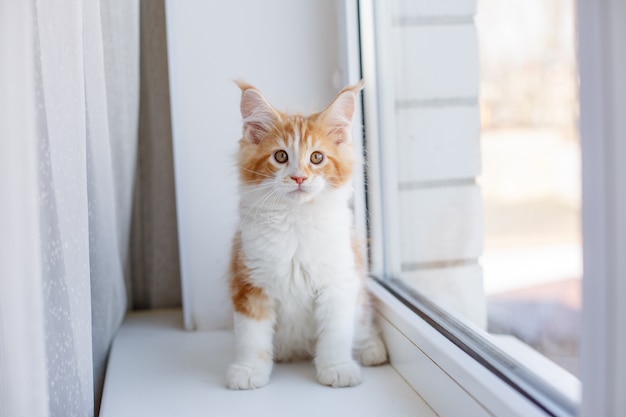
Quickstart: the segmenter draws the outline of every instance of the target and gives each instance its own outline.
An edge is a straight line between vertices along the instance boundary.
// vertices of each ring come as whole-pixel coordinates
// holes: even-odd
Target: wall
[[[236,173],[234,157],[241,130],[239,107],[240,91],[231,80],[242,78],[261,89],[272,104],[281,109],[306,112],[320,110],[333,98],[341,84],[340,57],[338,47],[337,2],[333,0],[286,0],[209,2],[197,0],[180,2],[168,0],[166,4],[167,28],[177,201],[185,323],[188,328],[209,329],[229,327],[231,317],[227,292],[227,269],[231,238],[236,226]]]

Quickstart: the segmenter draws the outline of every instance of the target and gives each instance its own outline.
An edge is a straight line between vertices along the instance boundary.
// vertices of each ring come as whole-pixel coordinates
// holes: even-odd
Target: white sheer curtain
[[[0,0],[0,416],[93,416],[101,386],[106,358],[111,339],[125,312],[126,302],[123,273],[126,259],[136,154],[139,76],[139,0],[71,0],[50,2],[46,0]]]

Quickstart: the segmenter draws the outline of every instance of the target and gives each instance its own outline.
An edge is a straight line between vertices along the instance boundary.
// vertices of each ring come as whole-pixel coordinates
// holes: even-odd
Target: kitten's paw
[[[322,368],[318,368],[317,375],[317,379],[321,384],[334,387],[346,387],[358,385],[362,381],[361,374],[361,370],[359,366],[356,362],[352,361],[350,362],[342,363],[337,365],[333,365]]]
[[[380,336],[371,339],[365,346],[356,351],[356,356],[359,363],[364,366],[374,366],[386,363],[388,359],[388,354],[384,342]]]
[[[238,364],[232,364],[228,369],[226,378],[228,388],[235,390],[245,390],[258,388],[266,385],[269,381],[270,372],[271,368],[263,367],[256,367],[248,365]]]

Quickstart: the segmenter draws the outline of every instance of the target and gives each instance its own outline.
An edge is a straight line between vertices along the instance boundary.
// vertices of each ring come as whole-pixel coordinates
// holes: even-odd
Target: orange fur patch
[[[354,254],[355,261],[355,265],[356,269],[360,276],[364,277],[367,275],[368,267],[365,257],[363,249],[363,242],[356,235],[353,231],[352,240],[352,250]]]
[[[249,280],[250,271],[243,262],[242,255],[240,234],[237,234],[234,241],[230,269],[230,287],[233,304],[235,311],[248,317],[258,320],[267,319],[271,313],[271,305],[270,300],[262,288],[254,286]]]

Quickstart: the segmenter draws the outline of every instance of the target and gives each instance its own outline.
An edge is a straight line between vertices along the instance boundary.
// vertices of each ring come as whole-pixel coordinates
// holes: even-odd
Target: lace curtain
[[[110,342],[126,311],[124,275],[127,254],[136,159],[139,95],[139,0],[71,0],[50,2],[46,0],[0,0],[0,416],[92,416],[104,373],[104,366]]]

